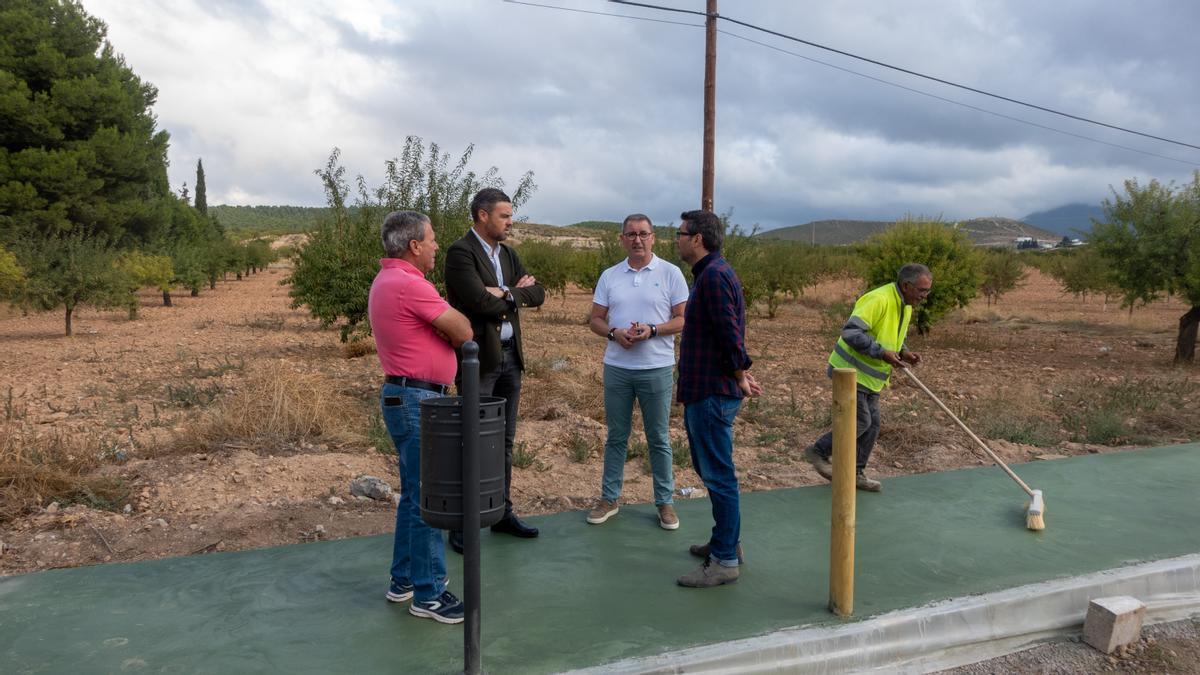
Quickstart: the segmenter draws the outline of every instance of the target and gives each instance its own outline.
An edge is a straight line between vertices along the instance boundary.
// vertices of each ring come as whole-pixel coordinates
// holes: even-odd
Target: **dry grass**
[[[545,418],[551,407],[572,411],[600,421],[604,421],[603,384],[601,376],[597,370],[586,371],[575,366],[565,359],[530,354],[526,356],[526,370],[521,393],[521,407],[535,417]]]
[[[114,440],[91,434],[38,434],[31,425],[12,422],[0,423],[0,523],[31,513],[56,500],[61,505],[80,503],[96,508],[114,509],[128,493],[120,479],[96,473],[115,446]]]
[[[341,349],[344,357],[348,359],[358,358],[374,354],[378,351],[373,338],[358,338],[342,344]]]
[[[339,446],[354,443],[369,444],[363,434],[368,427],[368,421],[361,404],[352,397],[343,393],[321,373],[300,372],[287,362],[278,362],[256,370],[236,392],[220,401],[199,423],[176,441],[173,449],[181,451],[203,450],[228,445],[280,452],[291,446],[320,442]]]

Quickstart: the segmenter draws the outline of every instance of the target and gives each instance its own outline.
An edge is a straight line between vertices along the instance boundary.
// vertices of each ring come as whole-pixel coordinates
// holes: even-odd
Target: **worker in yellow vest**
[[[879,394],[887,385],[893,367],[904,367],[920,363],[920,355],[905,349],[905,339],[914,308],[926,298],[932,289],[932,274],[926,265],[910,263],[900,269],[895,282],[871,290],[858,299],[829,358],[828,372],[831,377],[833,368],[852,368],[857,371],[856,484],[858,489],[881,492],[881,483],[865,476],[864,471],[880,429]],[[832,432],[827,432],[804,450],[804,456],[823,478],[832,479]]]

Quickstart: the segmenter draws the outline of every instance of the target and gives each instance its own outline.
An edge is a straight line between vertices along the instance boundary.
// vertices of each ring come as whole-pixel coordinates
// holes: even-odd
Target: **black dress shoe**
[[[459,554],[463,554],[464,548],[464,540],[462,531],[455,530],[451,530],[448,537],[449,543],[452,550]]]
[[[539,534],[539,530],[524,523],[515,514],[511,514],[490,527],[491,531],[497,533],[509,534],[521,538],[536,538]]]

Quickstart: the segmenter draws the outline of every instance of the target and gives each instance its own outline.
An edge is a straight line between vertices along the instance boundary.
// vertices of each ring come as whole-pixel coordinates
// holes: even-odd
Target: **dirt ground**
[[[118,487],[105,498],[39,494],[0,523],[0,575],[62,567],[197,554],[386,533],[395,521],[392,501],[353,497],[348,488],[355,476],[372,475],[398,486],[396,463],[377,419],[379,365],[371,350],[348,350],[301,310],[290,309],[281,265],[239,281],[227,280],[196,298],[180,295],[169,309],[154,292],[143,293],[139,319],[86,309],[76,312],[74,337],[62,337],[62,315],[0,314],[0,431],[34,449],[55,444],[91,459],[95,473]],[[919,372],[925,383],[1009,461],[1026,461],[1200,439],[1200,367],[1172,368],[1176,321],[1186,308],[1171,299],[1130,313],[1091,297],[1085,302],[1059,292],[1056,282],[1032,270],[1024,285],[989,308],[981,299],[908,343],[926,359]],[[598,495],[604,430],[600,373],[604,342],[585,327],[591,294],[574,289],[523,315],[527,371],[523,393],[513,493],[518,513],[529,515],[587,508]],[[856,279],[826,282],[783,306],[774,321],[755,311],[750,317],[748,344],[766,395],[744,405],[735,430],[736,459],[742,490],[763,490],[821,482],[799,452],[829,425],[830,393],[823,363],[860,285]],[[901,378],[883,396],[883,430],[868,472],[882,477],[983,464],[984,460],[919,391]],[[339,413],[337,430],[329,420],[298,432],[241,433],[229,419],[255,405],[290,406],[273,382],[301,382]],[[705,495],[690,465],[678,406],[672,416],[678,500]],[[651,501],[651,482],[640,436],[626,468],[625,502]]]

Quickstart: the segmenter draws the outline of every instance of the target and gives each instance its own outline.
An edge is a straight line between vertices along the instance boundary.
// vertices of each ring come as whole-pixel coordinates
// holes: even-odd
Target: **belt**
[[[515,348],[515,338],[511,338],[509,339],[500,341],[500,345],[502,349],[510,349]]]
[[[402,376],[385,375],[385,383],[405,387],[416,388],[435,392],[444,395],[448,392],[450,386]]]

